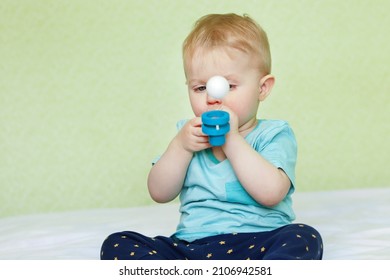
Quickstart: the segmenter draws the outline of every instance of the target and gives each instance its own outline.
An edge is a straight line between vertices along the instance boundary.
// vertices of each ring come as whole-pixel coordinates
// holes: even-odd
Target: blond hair
[[[269,44],[267,36],[264,30],[252,19],[247,15],[240,16],[232,13],[230,14],[211,14],[201,17],[195,24],[192,30],[183,43],[183,57],[184,67],[188,66],[198,48],[209,49],[224,47],[228,47],[242,51],[255,57],[255,61],[260,72],[264,74],[270,74],[271,70],[271,57]]]

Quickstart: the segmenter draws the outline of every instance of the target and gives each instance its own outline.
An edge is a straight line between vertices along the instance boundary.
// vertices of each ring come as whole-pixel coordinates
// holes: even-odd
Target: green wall
[[[273,72],[277,80],[272,94],[260,108],[259,117],[289,120],[294,129],[299,143],[299,156],[297,170],[297,191],[310,191],[390,186],[389,158],[390,50],[389,27],[390,1],[241,1],[181,1],[172,0],[134,1],[78,1],[0,0],[0,216],[91,208],[128,207],[153,203],[147,194],[146,181],[152,158],[163,152],[176,131],[175,124],[178,119],[191,117],[192,113],[187,98],[181,59],[181,44],[196,19],[207,13],[247,13],[263,25],[269,36],[273,58]]]

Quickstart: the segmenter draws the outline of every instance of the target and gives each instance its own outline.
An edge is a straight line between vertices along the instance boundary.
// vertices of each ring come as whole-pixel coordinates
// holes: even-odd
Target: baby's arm
[[[284,199],[290,188],[291,184],[290,179],[283,170],[276,167],[259,154],[252,146],[248,144],[243,136],[239,132],[237,116],[228,107],[223,107],[222,109],[229,112],[231,117],[231,130],[226,136],[226,142],[222,147],[223,151],[230,162],[241,184],[252,197],[255,200],[265,206],[274,206]]]
[[[148,178],[148,190],[153,200],[162,203],[172,201],[180,192],[184,182],[186,173],[194,152],[202,150],[210,147],[207,136],[202,133],[201,126],[201,119],[198,117],[187,122],[170,143],[167,149],[158,161],[153,166],[150,171]]]
[[[247,192],[258,202],[265,206],[274,206],[284,199],[289,190],[291,184],[290,180],[284,171],[276,167],[264,158],[246,142],[244,138],[238,133],[228,133],[226,143],[223,148],[225,154],[230,161],[238,179]]]

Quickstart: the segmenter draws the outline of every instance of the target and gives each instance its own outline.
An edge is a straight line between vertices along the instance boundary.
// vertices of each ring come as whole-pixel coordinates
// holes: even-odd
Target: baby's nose
[[[222,102],[222,100],[217,98],[212,97],[209,95],[207,95],[207,104],[210,105],[221,104]]]

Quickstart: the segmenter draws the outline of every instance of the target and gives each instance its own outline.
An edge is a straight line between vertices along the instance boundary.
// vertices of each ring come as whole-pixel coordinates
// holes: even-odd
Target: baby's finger
[[[208,135],[204,134],[201,127],[197,127],[194,132],[197,137],[204,137]]]
[[[192,126],[197,127],[201,127],[202,123],[201,119],[200,117],[196,117],[192,119],[191,118],[191,122],[190,120]]]
[[[207,136],[202,136],[198,137],[199,141],[198,139],[199,143],[208,143],[209,141],[209,137]]]

